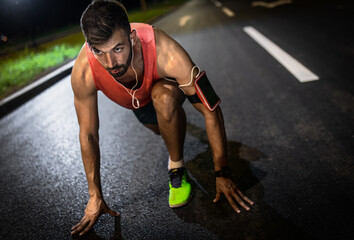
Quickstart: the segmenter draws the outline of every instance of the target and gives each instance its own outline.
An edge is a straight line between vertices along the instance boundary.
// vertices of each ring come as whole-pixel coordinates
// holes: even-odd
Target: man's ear
[[[132,29],[131,33],[130,34],[130,39],[132,46],[135,44],[137,36],[136,29]]]

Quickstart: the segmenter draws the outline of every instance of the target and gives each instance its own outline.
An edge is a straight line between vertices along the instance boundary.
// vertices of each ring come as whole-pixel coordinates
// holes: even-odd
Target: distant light
[[[8,41],[8,37],[4,35],[1,35],[0,40],[2,42],[7,42]]]

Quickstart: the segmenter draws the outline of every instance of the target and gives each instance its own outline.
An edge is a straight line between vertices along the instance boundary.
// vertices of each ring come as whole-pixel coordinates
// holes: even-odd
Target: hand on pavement
[[[240,210],[238,206],[242,206],[246,211],[250,210],[250,206],[249,208],[246,204],[247,203],[252,205],[255,203],[248,198],[238,189],[236,185],[231,179],[222,177],[217,177],[216,180],[216,196],[213,202],[217,202],[220,198],[222,192],[226,197],[230,204],[237,213],[240,213]],[[238,204],[238,205],[234,201],[235,199]]]
[[[87,233],[93,226],[101,215],[107,213],[111,215],[112,216],[117,216],[121,215],[119,213],[112,210],[107,206],[103,199],[99,198],[92,198],[94,197],[90,198],[87,204],[84,217],[82,218],[80,222],[71,229],[72,231],[71,233],[72,235],[77,233],[81,236]]]

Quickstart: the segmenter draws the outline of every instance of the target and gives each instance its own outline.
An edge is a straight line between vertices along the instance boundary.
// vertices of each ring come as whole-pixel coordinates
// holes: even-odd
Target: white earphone
[[[133,47],[134,44],[134,39],[131,39],[131,43]],[[133,30],[132,28],[132,31],[136,31],[135,27]]]
[[[134,43],[134,39],[131,39],[132,49],[132,50],[131,67],[135,74],[136,84],[132,87],[130,91],[127,90],[130,95],[131,95],[132,99],[132,106],[136,109],[138,109],[140,107],[140,103],[138,98],[135,97],[135,94],[137,90],[134,90],[137,86],[139,82],[138,83],[138,78],[137,73],[135,69],[133,64],[134,58],[134,51],[133,47]]]

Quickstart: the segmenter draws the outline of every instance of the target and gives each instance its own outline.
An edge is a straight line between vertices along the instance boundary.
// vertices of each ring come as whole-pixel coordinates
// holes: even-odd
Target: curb
[[[18,91],[6,98],[0,101],[0,118],[1,118],[17,108],[46,89],[50,87],[57,82],[71,73],[72,68],[76,60],[72,60],[72,61],[57,69],[36,81],[29,85]]]

